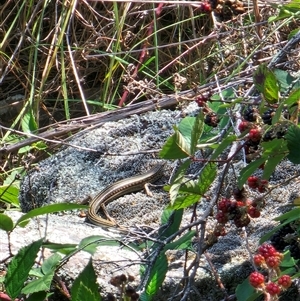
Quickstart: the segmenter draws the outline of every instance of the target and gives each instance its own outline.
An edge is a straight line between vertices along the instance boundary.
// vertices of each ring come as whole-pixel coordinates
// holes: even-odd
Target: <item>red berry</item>
[[[253,189],[254,189],[258,188],[259,184],[259,180],[258,177],[254,176],[249,176],[247,182],[249,187]]]
[[[292,283],[292,280],[290,276],[288,275],[285,275],[281,276],[278,280],[278,284],[282,286],[284,289],[285,287],[285,289],[290,287]]]
[[[265,264],[265,260],[263,256],[260,254],[256,254],[258,255],[255,255],[253,259],[254,259],[254,262],[256,266],[261,266]]]
[[[279,265],[281,261],[279,257],[275,256],[270,256],[266,258],[266,263],[269,268],[277,268]]]
[[[197,103],[199,107],[202,107],[206,106],[206,101],[207,103],[208,99],[206,96],[202,95],[198,96],[195,100],[196,104]]]
[[[256,128],[254,128],[250,130],[249,133],[249,138],[251,141],[256,142],[260,141],[261,137],[261,131],[258,129]]]
[[[238,126],[238,128],[240,132],[244,132],[245,131],[251,127],[251,123],[247,121],[241,121]]]
[[[249,277],[249,281],[252,286],[256,288],[261,287],[264,285],[264,280],[265,280],[263,275],[260,273],[256,272],[252,272]]]
[[[280,290],[281,291],[279,286],[275,283],[271,282],[267,284],[266,287],[267,292],[272,296],[280,294]]]
[[[241,207],[245,206],[245,203],[242,201],[236,201],[236,205],[239,207]]]
[[[218,205],[218,209],[223,212],[225,213],[228,212],[228,208],[229,209],[231,205],[231,201],[229,199],[223,198],[219,201]]]
[[[217,221],[222,224],[225,224],[228,220],[228,215],[226,213],[222,212],[218,212],[216,216]]]
[[[256,208],[254,206],[250,206],[247,211],[247,213],[248,213],[250,217],[254,218],[258,218],[260,215],[260,211]]]
[[[202,2],[201,5],[201,11],[205,13],[210,13],[211,11],[211,7],[210,3],[206,2]]]
[[[266,259],[271,256],[277,256],[278,253],[274,247],[270,244],[264,243],[266,244],[261,245],[258,249],[259,254],[260,254]]]

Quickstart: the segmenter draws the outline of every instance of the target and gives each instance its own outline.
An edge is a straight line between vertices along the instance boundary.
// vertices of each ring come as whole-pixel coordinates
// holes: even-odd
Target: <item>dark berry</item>
[[[257,114],[257,110],[255,109],[251,106],[250,106],[243,112],[243,116],[246,121],[255,122],[256,120]]]
[[[220,119],[219,119],[217,114],[213,112],[208,113],[205,117],[204,122],[204,123],[208,125],[213,127],[217,127],[218,123],[219,123]]]
[[[262,118],[265,125],[266,124],[271,125],[272,123],[272,117],[274,116],[275,110],[273,109],[269,109],[262,114]]]
[[[233,196],[236,200],[240,200],[244,198],[245,196],[245,192],[244,188],[240,189],[239,188],[235,188],[233,191]]]
[[[246,226],[250,223],[250,219],[248,215],[246,214],[247,215],[240,216],[234,219],[234,223],[237,228],[241,228]]]

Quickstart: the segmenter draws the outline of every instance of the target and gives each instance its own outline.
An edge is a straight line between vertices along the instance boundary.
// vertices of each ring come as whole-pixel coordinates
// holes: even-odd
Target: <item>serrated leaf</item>
[[[61,203],[57,204],[52,204],[48,205],[38,208],[32,210],[25,214],[16,222],[16,226],[22,222],[34,217],[41,215],[62,211],[72,210],[79,209],[88,209],[89,206],[80,204],[64,203]]]
[[[268,68],[265,64],[261,64],[254,73],[253,77],[253,81],[256,88],[263,96],[266,101],[271,104],[277,103],[279,99],[279,91],[280,89],[279,84],[274,73],[270,70]]]
[[[180,159],[187,158],[189,155],[183,151],[182,150],[178,145],[176,136],[178,135],[174,134],[172,136],[168,138],[164,145],[162,149],[159,153],[159,157],[165,159]]]
[[[165,254],[161,254],[157,259],[153,267],[152,268],[150,275],[149,280],[146,286],[146,290],[145,291],[148,296],[152,296],[157,292],[159,288],[162,284],[165,278],[166,272],[167,274],[168,265],[167,258]]]
[[[264,163],[266,159],[262,157],[258,159],[257,159],[249,164],[241,170],[238,180],[238,185],[239,189],[242,189],[243,186],[247,180],[249,176],[251,176],[258,167]]]
[[[84,269],[75,280],[72,286],[71,291],[72,301],[97,301],[101,300],[101,298],[98,291],[97,278],[92,264],[92,260],[90,259],[87,265]]]
[[[289,127],[289,128],[286,135],[285,134],[285,138],[287,141],[287,147],[289,151],[289,153],[287,156],[287,157],[291,162],[295,164],[299,164],[300,162],[300,155],[299,151],[300,147],[300,128],[294,125],[293,125]]]
[[[54,270],[53,272],[51,272],[38,279],[30,281],[22,290],[22,293],[25,294],[30,294],[42,291],[46,291],[50,290],[50,288],[53,278],[54,274]]]
[[[49,258],[45,259],[41,267],[41,270],[44,275],[50,273],[55,270],[56,267],[59,263],[62,257],[60,254],[56,253],[54,254],[52,254]]]
[[[17,254],[13,258],[9,264],[8,267],[7,273],[5,277],[5,282],[4,280],[6,290],[8,295],[13,299],[14,299],[19,295],[31,269],[34,263],[38,253],[44,239],[39,239],[41,240],[36,241],[25,247],[21,248]]]
[[[0,213],[0,229],[5,231],[8,232],[12,231],[14,227],[14,225],[12,219],[8,216],[4,214]]]
[[[169,208],[173,209],[177,209],[186,208],[192,205],[197,202],[201,198],[198,196],[203,196],[207,191],[214,180],[217,172],[217,168],[215,163],[208,163],[203,169],[198,180],[197,181],[191,180],[184,180],[180,186],[175,200],[170,204]]]

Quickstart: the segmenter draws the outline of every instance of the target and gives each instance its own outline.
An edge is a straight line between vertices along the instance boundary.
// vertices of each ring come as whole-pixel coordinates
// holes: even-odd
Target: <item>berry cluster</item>
[[[254,176],[250,176],[247,180],[248,186],[252,189],[257,189],[260,193],[264,193],[268,187],[268,181],[263,179],[259,179],[258,177]]]
[[[211,96],[211,93],[209,92],[205,95],[203,94],[199,96],[195,99],[195,101],[202,110],[205,115],[204,122],[206,124],[213,127],[217,127],[218,124],[220,120],[219,116],[213,111],[208,107],[207,102]]]
[[[234,189],[233,194],[233,199],[222,198],[218,203],[217,207],[218,211],[215,217],[218,223],[213,233],[217,236],[222,236],[226,235],[225,225],[228,221],[232,220],[236,227],[240,228],[248,225],[251,221],[250,217],[253,218],[258,218],[260,215],[260,211],[264,204],[262,199],[251,200],[247,199],[245,193],[244,189]]]
[[[283,275],[276,280],[278,281],[271,281],[274,279],[268,279],[262,274],[258,272],[254,272],[250,274],[249,279],[250,284],[257,289],[265,292],[272,296],[276,296],[280,294],[282,290],[286,289],[290,287],[292,283],[292,278],[288,275]],[[256,266],[263,267],[269,269],[270,272],[275,270],[277,275],[281,274],[280,273],[279,265],[283,258],[283,254],[277,251],[272,245],[268,244],[264,244],[259,247],[258,252],[254,257],[254,262]],[[269,273],[269,278],[273,278],[270,277],[271,273]]]

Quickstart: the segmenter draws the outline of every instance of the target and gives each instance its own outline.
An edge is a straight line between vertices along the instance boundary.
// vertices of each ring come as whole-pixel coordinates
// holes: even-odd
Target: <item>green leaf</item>
[[[67,255],[76,250],[77,250],[77,244],[60,244],[49,242],[45,242],[44,244],[43,242],[43,247],[58,252],[62,254]]]
[[[92,260],[90,259],[87,265],[84,269],[75,280],[72,286],[71,291],[72,301],[97,301],[101,300],[98,290],[97,278],[92,264]]]
[[[188,157],[189,155],[185,152],[178,146],[177,140],[177,136],[182,134],[178,133],[180,134],[174,134],[170,137],[167,140],[159,154],[160,158],[167,159],[182,159]]]
[[[146,286],[146,290],[145,291],[147,296],[153,296],[158,290],[162,284],[165,278],[166,272],[167,274],[168,265],[167,258],[165,254],[161,254],[157,259],[152,269],[150,274],[149,281]]]
[[[182,220],[183,213],[183,209],[178,210],[174,210],[166,208],[165,208],[162,214],[161,221],[161,225],[166,225],[167,223],[168,227],[166,229],[164,228],[160,228],[159,231],[159,235],[160,239],[162,239],[168,237],[178,231]]]
[[[5,186],[1,186],[0,189],[1,201],[5,202],[6,203],[14,205],[14,206],[19,208],[20,206],[18,198],[19,193],[19,189],[16,187],[12,185],[3,185]]]
[[[193,194],[188,194],[180,196],[179,196],[174,200],[173,204],[168,206],[168,208],[174,210],[183,209],[188,207],[194,204],[200,200],[200,199],[199,195]]]
[[[42,293],[41,291],[36,293],[31,294],[27,299],[26,297],[26,301],[43,301],[47,299],[51,294],[48,293],[44,291]]]
[[[236,137],[235,135],[231,135],[222,140],[218,147],[214,152],[211,157],[211,160],[216,160],[221,153],[234,141],[236,141]]]
[[[289,153],[287,157],[291,162],[295,164],[299,164],[300,162],[300,155],[299,151],[300,147],[300,128],[294,125],[293,125],[289,127],[289,128],[286,135],[285,134],[285,138],[287,141],[287,147],[289,151]]]
[[[292,258],[289,250],[285,252],[284,253],[284,257],[280,264],[280,267],[283,268],[292,268],[290,267],[294,268],[296,264],[296,263],[293,257]],[[286,274],[286,269],[285,272],[282,274]]]
[[[173,242],[169,243],[165,246],[164,251],[171,250],[183,250],[192,249],[192,240],[196,233],[196,231],[192,230],[194,231],[190,231],[183,236],[177,240]]]
[[[59,263],[62,257],[60,254],[56,253],[54,254],[52,254],[49,258],[45,259],[45,260],[42,265],[41,268],[42,273],[45,275],[49,273],[50,273],[55,270],[55,269]]]
[[[54,270],[53,272],[50,272],[44,276],[38,279],[31,281],[22,289],[22,293],[25,294],[30,294],[42,291],[46,291],[50,290],[50,288],[53,278],[54,274]]]
[[[199,140],[202,135],[204,126],[203,119],[203,114],[201,110],[200,112],[196,118],[194,125],[192,129],[191,136],[191,154],[195,154],[196,148],[196,146]]]
[[[266,161],[265,162],[263,174],[262,178],[265,179],[269,179],[269,178],[276,168],[276,167],[281,160],[285,157],[286,157],[287,151],[287,144],[286,140],[282,139],[274,139],[271,141],[262,143],[262,147],[264,148],[263,157],[263,158],[267,157]]]
[[[207,191],[214,180],[217,172],[217,168],[215,163],[210,163],[206,164],[202,171],[198,180],[197,181],[184,179],[179,189],[175,200],[170,204],[169,208],[173,209],[177,209],[186,208],[200,200],[199,196],[203,196]]]
[[[14,300],[20,293],[24,284],[27,279],[29,272],[35,261],[37,255],[44,239],[39,239],[41,240],[36,241],[25,247],[21,248],[17,254],[13,258],[9,264],[8,267],[7,273],[5,277],[5,282],[4,280],[6,290],[8,295]]]
[[[284,102],[284,104],[286,104],[290,106],[295,104],[298,103],[298,102],[300,98],[300,89],[295,89],[297,90],[293,90],[288,97]]]
[[[71,210],[80,209],[88,209],[89,206],[80,204],[64,203],[60,203],[58,204],[52,204],[48,205],[38,208],[32,210],[25,214],[16,222],[16,226],[20,224],[20,223],[29,219],[37,216],[55,212]]]
[[[174,177],[173,183],[172,184],[169,189],[170,199],[171,204],[173,204],[174,200],[177,198],[178,194],[179,191],[182,184],[188,180],[185,177],[186,170],[187,170],[190,165],[191,161],[192,160],[188,159],[180,166]]]
[[[231,87],[229,88],[228,88],[224,90],[222,90],[221,94],[223,98],[224,99],[228,100],[229,99],[236,99],[236,95],[235,90]],[[210,99],[214,101],[219,101],[221,100],[220,93],[216,93],[218,94],[214,94]]]
[[[283,92],[285,92],[293,82],[296,79],[292,76],[291,76],[290,72],[288,72],[284,70],[278,69],[274,69],[274,73],[280,85],[282,93]]]
[[[245,167],[241,170],[238,180],[238,185],[239,189],[242,189],[243,186],[247,180],[249,176],[251,176],[258,167],[264,163],[266,159],[263,157],[260,158],[250,163]]]
[[[37,124],[35,120],[35,118],[33,114],[32,110],[28,110],[30,111],[26,112],[22,119],[21,124],[23,132],[27,133],[31,133],[36,131],[38,128]]]
[[[242,282],[244,283],[239,284],[236,289],[235,293],[238,301],[255,301],[261,294],[262,296],[262,292],[257,292],[254,287],[250,285],[248,277],[247,279]]]
[[[279,84],[274,73],[270,70],[268,68],[265,64],[261,64],[254,73],[253,77],[253,81],[256,88],[263,96],[266,101],[271,104],[277,103],[279,99],[279,91],[280,89]]]
[[[14,225],[12,219],[8,216],[4,214],[0,213],[0,229],[5,231],[8,232],[12,231],[14,227]]]

